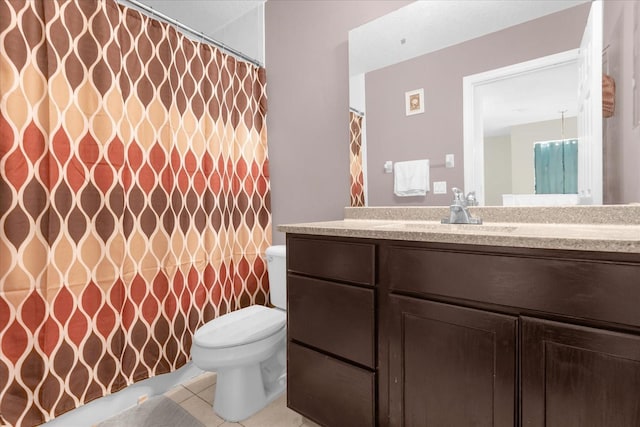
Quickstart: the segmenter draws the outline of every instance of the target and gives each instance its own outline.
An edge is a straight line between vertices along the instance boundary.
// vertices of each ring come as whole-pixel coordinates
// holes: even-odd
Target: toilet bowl
[[[266,251],[271,300],[275,308],[255,305],[232,312],[211,320],[199,328],[194,335],[191,353],[194,364],[205,371],[217,371],[217,380],[213,409],[219,416],[227,421],[236,422],[247,418],[264,407],[283,393],[286,387],[286,296],[286,253],[285,246],[271,246]]]

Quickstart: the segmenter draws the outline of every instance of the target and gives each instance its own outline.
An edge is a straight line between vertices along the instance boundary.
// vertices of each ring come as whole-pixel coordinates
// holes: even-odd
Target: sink
[[[444,224],[433,222],[407,221],[405,222],[388,223],[382,225],[374,226],[375,229],[379,229],[405,231],[419,231],[430,232],[453,233],[475,233],[479,234],[486,233],[510,233],[517,229],[517,226],[485,224],[478,225],[474,224]]]

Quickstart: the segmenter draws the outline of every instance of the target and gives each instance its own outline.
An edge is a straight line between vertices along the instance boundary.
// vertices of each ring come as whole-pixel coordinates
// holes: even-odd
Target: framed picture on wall
[[[405,100],[406,116],[424,113],[424,89],[422,88],[416,90],[405,92]]]

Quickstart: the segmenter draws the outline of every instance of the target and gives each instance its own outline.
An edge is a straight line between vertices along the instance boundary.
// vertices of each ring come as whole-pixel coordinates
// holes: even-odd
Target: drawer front
[[[554,258],[551,251],[549,257],[523,257],[494,254],[432,250],[413,247],[389,246],[381,258],[389,268],[387,280],[392,291],[441,296],[507,306],[567,316],[636,326],[640,326],[640,313],[637,303],[640,299],[640,264]]]
[[[354,427],[375,425],[375,373],[362,369],[290,342],[287,351],[288,356],[287,379],[287,398],[289,407],[318,423],[325,426],[347,426]]]
[[[375,366],[375,307],[374,290],[293,275],[288,275],[288,337],[328,352],[372,368]]]
[[[374,270],[375,254],[375,245],[367,244],[289,237],[287,243],[288,269],[292,272],[324,278],[350,282],[371,286],[375,284]]]

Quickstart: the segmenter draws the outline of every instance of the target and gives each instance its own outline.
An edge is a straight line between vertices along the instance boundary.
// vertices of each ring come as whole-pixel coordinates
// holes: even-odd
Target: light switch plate
[[[446,181],[437,181],[433,183],[433,189],[434,194],[446,194],[447,192],[447,185]]]

